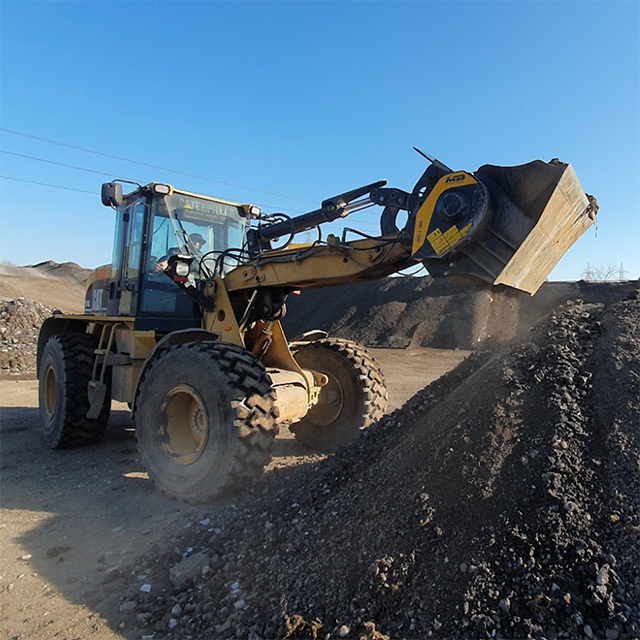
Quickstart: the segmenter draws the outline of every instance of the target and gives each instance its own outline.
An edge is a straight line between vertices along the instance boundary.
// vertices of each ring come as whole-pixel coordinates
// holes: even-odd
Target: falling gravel
[[[526,340],[500,352],[478,352],[374,426],[355,445],[315,466],[270,479],[238,518],[233,507],[222,513],[210,527],[181,541],[173,553],[154,557],[155,579],[168,588],[138,598],[138,612],[145,614],[143,633],[155,633],[154,638],[408,638],[640,638],[640,404],[639,399],[640,307],[637,292],[618,304],[569,303],[535,328]],[[172,588],[164,575],[190,553],[206,555],[210,560],[200,574],[179,588]]]
[[[489,287],[458,283],[445,279],[406,276],[307,291],[298,296],[289,296],[287,303],[288,312],[283,321],[287,335],[294,336],[313,329],[323,329],[333,336],[354,340],[370,346],[399,348],[416,347],[474,349],[497,343],[503,344],[518,336],[525,336],[533,324],[567,301],[581,299],[586,302],[611,302],[622,299],[639,287],[637,281],[607,283],[587,282],[545,282],[535,296],[501,286]]]

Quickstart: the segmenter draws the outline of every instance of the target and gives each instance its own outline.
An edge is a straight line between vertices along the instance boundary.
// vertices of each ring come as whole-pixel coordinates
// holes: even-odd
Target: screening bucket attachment
[[[478,279],[497,285],[502,284],[534,295],[561,258],[583,233],[594,223],[598,208],[597,200],[585,193],[572,166],[554,159],[549,163],[537,160],[520,166],[510,167],[483,165],[475,174],[453,173],[443,178],[422,206],[429,209],[428,217],[417,213],[413,256],[421,259],[433,277],[446,276],[465,280]]]

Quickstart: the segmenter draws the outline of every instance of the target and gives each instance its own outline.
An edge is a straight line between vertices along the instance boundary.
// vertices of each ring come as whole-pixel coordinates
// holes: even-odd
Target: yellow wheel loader
[[[45,442],[53,448],[87,444],[99,439],[106,427],[112,400],[130,403],[139,449],[151,479],[165,494],[189,501],[206,501],[259,475],[269,460],[279,425],[288,424],[300,441],[321,451],[335,452],[384,414],[387,394],[381,370],[363,346],[316,331],[288,340],[280,324],[288,294],[303,290],[381,278],[415,264],[423,264],[432,276],[507,286],[534,294],[565,252],[595,220],[597,201],[584,192],[571,166],[556,160],[513,167],[483,166],[474,173],[453,170],[425,155],[431,163],[410,192],[388,187],[383,180],[324,200],[318,209],[296,216],[262,213],[257,206],[236,204],[183,191],[166,184],[138,185],[124,196],[121,180],[102,185],[102,201],[117,213],[112,264],[96,269],[89,281],[83,315],[55,314],[42,325],[38,346],[39,401]],[[321,225],[374,205],[380,209],[380,235],[373,236],[351,229],[322,238]],[[294,243],[296,234],[316,230],[317,240],[304,244]],[[406,222],[398,229],[399,213]]]

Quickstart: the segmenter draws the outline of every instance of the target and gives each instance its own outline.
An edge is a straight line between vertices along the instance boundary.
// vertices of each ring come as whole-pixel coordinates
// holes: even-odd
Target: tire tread
[[[150,372],[180,349],[193,351],[196,357],[210,358],[215,361],[228,389],[231,400],[230,404],[237,441],[230,453],[232,460],[228,473],[209,489],[207,495],[179,496],[183,500],[196,503],[205,501],[237,489],[259,476],[272,457],[272,449],[278,430],[275,394],[271,381],[263,365],[251,354],[241,347],[227,343],[211,342],[177,344],[161,354],[150,363],[138,389],[144,388],[144,383]],[[158,485],[160,491],[172,497],[177,496]],[[145,454],[139,444],[140,455],[145,459]]]
[[[71,333],[51,336],[48,345],[53,349],[59,348],[64,371],[57,373],[64,375],[64,381],[66,397],[64,404],[65,411],[61,427],[51,440],[46,441],[51,448],[68,448],[92,444],[101,437],[106,429],[110,412],[110,398],[108,394],[98,419],[89,419],[86,415],[90,406],[88,395],[88,384],[91,379],[96,341],[91,335]],[[58,406],[61,407],[62,399],[58,397]],[[55,346],[53,342],[57,342],[59,346]]]
[[[358,343],[347,339],[331,337],[326,337],[295,347],[294,355],[302,350],[313,349],[327,349],[340,354],[349,361],[359,380],[363,383],[361,389],[363,396],[362,410],[358,420],[361,431],[379,420],[385,413],[388,401],[388,394],[383,375],[378,364],[364,347]],[[302,429],[296,434],[296,425],[292,425],[291,429],[299,440],[304,442],[307,438],[302,433]]]

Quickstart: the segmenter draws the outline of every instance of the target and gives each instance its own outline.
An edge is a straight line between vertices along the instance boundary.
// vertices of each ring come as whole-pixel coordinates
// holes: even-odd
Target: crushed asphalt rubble
[[[275,472],[243,496],[172,541],[173,551],[157,550],[138,567],[140,581],[152,586],[147,594],[134,588],[122,601],[123,625],[155,640],[245,638],[357,638],[361,640],[444,638],[579,638],[615,640],[640,636],[640,402],[639,398],[640,306],[637,290],[621,301],[608,303],[569,302],[533,328],[526,338],[499,350],[479,351],[372,427],[354,445],[315,465]]]

